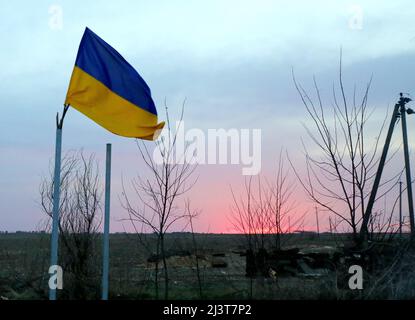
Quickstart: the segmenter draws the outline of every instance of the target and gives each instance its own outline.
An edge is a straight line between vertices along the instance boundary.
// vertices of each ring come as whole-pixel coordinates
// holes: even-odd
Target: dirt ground
[[[167,235],[166,242],[168,255],[167,262],[170,282],[169,297],[173,299],[200,299],[199,284],[196,269],[196,258],[199,265],[200,283],[202,290],[202,299],[333,299],[339,298],[339,289],[337,283],[338,274],[331,272],[309,276],[305,274],[250,278],[246,277],[246,242],[243,235],[218,234],[196,234],[198,249],[197,259],[193,249],[191,233],[173,233]],[[46,299],[47,291],[49,252],[49,235],[45,233],[10,233],[0,235],[0,299]],[[154,281],[155,277],[155,263],[150,259],[154,252],[155,235],[147,235],[143,241],[139,241],[137,235],[120,233],[110,235],[110,299],[155,299]],[[284,249],[299,248],[305,252],[332,250],[337,246],[346,244],[348,235],[341,235],[300,233],[283,236],[282,241]],[[101,266],[97,265],[95,274],[98,293]],[[161,293],[163,289],[163,270],[160,264],[159,279]],[[353,293],[354,297],[359,297],[359,293]],[[95,253],[100,256],[101,252]]]

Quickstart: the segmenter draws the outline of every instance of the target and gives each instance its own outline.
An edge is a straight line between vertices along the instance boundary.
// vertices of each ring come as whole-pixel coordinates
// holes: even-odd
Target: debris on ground
[[[224,258],[221,256],[212,256],[212,260],[211,265],[212,268],[226,268],[228,265]]]

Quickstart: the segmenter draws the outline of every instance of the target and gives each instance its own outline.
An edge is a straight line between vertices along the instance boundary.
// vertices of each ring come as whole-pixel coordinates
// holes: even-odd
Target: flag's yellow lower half
[[[108,130],[116,134],[127,137],[132,137],[150,140],[156,139],[164,125],[164,122],[158,123],[157,116],[135,105],[113,92],[100,82],[75,65],[72,75],[65,103],[70,105]]]

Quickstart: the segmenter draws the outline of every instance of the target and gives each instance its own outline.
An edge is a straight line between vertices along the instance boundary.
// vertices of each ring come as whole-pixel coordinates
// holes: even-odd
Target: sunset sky
[[[355,84],[361,91],[373,73],[373,82],[368,105],[377,107],[369,128],[378,128],[402,91],[415,96],[415,7],[410,0],[386,1],[230,1],[17,1],[3,1],[0,8],[1,70],[0,85],[0,231],[35,230],[44,216],[40,210],[38,189],[42,176],[48,173],[48,167],[54,153],[56,112],[61,111],[80,40],[86,25],[115,48],[133,65],[150,86],[161,120],[165,119],[163,105],[166,98],[172,118],[176,118],[184,99],[186,103],[184,120],[186,129],[258,129],[262,130],[262,175],[271,179],[281,147],[287,151],[300,172],[303,167],[301,138],[307,136],[303,124],[309,120],[291,79],[291,67],[306,88],[312,88],[312,75],[316,76],[327,104],[331,106],[331,90],[333,82],[337,80],[339,53],[342,47],[346,89],[351,94]],[[111,232],[131,230],[128,222],[120,221],[128,216],[120,206],[121,176],[127,181],[144,170],[134,140],[113,135],[72,108],[66,117],[63,133],[63,151],[83,148],[85,153],[96,153],[104,181],[105,143],[112,143],[113,151]],[[195,224],[198,232],[233,232],[227,217],[232,201],[230,186],[237,192],[241,191],[244,179],[241,165],[200,165],[197,170],[198,182],[188,195],[194,207],[202,211]],[[312,211],[315,204],[307,200],[299,184],[295,194],[299,212]],[[408,119],[411,147],[415,146],[415,117]],[[314,215],[305,220],[305,229],[315,229]],[[327,216],[322,216],[324,230],[327,226]],[[411,151],[412,169],[415,160]]]

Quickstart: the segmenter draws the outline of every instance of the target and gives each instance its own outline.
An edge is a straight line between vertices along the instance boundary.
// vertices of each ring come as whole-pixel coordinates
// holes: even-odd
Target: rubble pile
[[[246,276],[251,277],[260,276],[271,277],[271,275],[284,276],[318,277],[327,275],[330,271],[334,270],[341,257],[346,258],[347,256],[340,249],[326,246],[324,247],[314,247],[301,249],[297,248],[282,250],[274,250],[269,252],[264,249],[259,250],[255,253],[249,250],[246,253]]]

